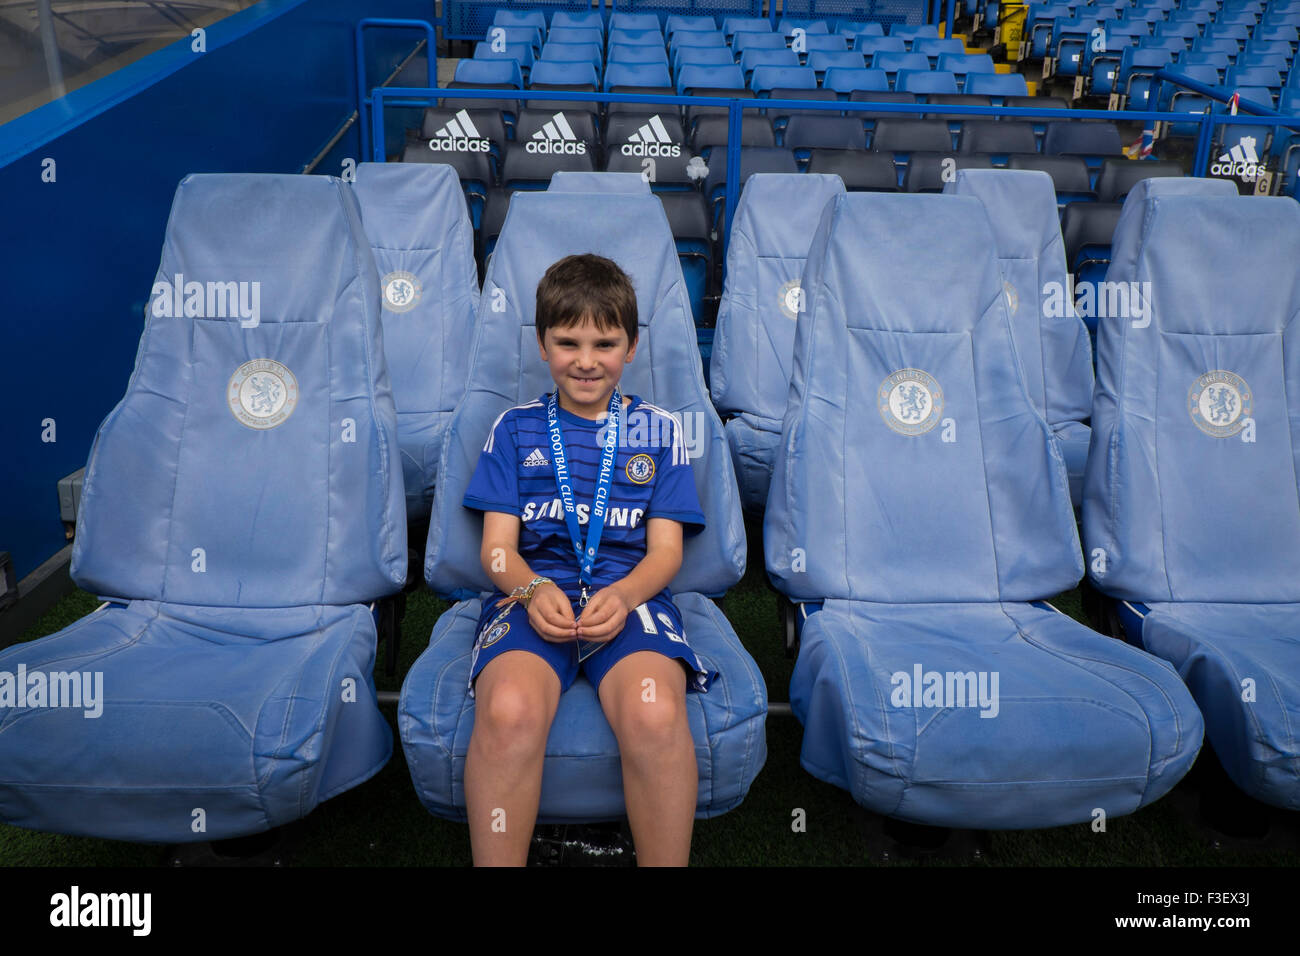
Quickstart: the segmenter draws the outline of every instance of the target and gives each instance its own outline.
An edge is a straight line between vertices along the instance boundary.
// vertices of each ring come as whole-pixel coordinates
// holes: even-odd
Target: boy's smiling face
[[[548,328],[539,345],[540,357],[548,364],[551,376],[559,389],[559,406],[574,414],[593,420],[608,409],[611,394],[619,382],[625,366],[633,360],[637,344],[629,342],[626,331],[620,326],[614,325],[601,330],[589,317],[579,323],[565,326],[558,325]]]

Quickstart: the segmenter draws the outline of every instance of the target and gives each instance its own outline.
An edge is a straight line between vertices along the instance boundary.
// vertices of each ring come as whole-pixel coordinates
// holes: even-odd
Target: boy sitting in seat
[[[619,744],[626,808],[640,865],[686,865],[699,786],[697,764],[685,706],[686,692],[705,692],[713,678],[686,642],[682,621],[666,587],[681,565],[683,536],[700,532],[704,523],[680,427],[670,414],[633,396],[622,397],[617,383],[636,352],[638,328],[636,296],[629,279],[613,261],[594,255],[569,256],[552,265],[538,285],[535,321],[540,353],[555,383],[556,391],[503,413],[488,437],[463,503],[484,513],[481,562],[500,593],[483,604],[470,679],[477,714],[467,756],[465,788],[475,865],[524,864],[538,810],[546,743],[560,697],[582,671],[593,686]]]

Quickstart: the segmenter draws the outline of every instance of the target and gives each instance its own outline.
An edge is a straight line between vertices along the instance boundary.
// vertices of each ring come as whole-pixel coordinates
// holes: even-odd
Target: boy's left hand
[[[632,609],[623,593],[616,586],[612,585],[601,589],[590,597],[578,620],[578,638],[587,641],[607,641],[618,635],[623,628],[628,614]]]

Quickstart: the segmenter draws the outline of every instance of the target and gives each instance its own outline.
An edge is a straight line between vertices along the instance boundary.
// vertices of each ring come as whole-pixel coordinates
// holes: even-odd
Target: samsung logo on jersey
[[[525,523],[543,520],[563,520],[564,510],[562,499],[556,498],[538,502],[530,501],[524,507],[521,518]],[[619,527],[634,528],[638,527],[644,515],[644,509],[608,507],[605,520],[607,527]],[[575,509],[579,524],[585,524],[589,519],[591,506],[587,504],[578,504]]]

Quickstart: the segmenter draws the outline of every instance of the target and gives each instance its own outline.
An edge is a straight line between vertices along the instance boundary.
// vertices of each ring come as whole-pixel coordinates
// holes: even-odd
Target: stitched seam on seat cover
[[[1133,693],[1083,666],[1079,661],[1088,661],[1105,666],[1113,666],[1149,683],[1164,699],[1174,717],[1177,735],[1175,753],[1181,749],[1184,733],[1178,710],[1163,688],[1144,674],[1123,664],[1090,657],[1085,657],[1061,650],[1050,648],[1030,637],[1010,614],[1001,602],[999,608],[1017,630],[1017,634],[1027,643],[1105,682],[1116,690],[1126,695],[1136,706],[1146,727],[1148,743],[1148,769],[1141,800],[1135,810],[1143,805],[1155,769],[1154,736],[1149,715]],[[1169,762],[1165,759],[1162,764]]]
[[[178,490],[180,470],[180,458],[185,446],[185,435],[188,423],[189,413],[193,404],[193,373],[195,354],[195,325],[191,322],[187,326],[189,354],[186,364],[186,397],[180,432],[176,444],[177,454],[173,479],[173,490],[167,518],[167,532],[165,538],[163,560],[161,564],[161,576],[158,598],[162,602],[167,599],[168,559],[172,551],[172,537],[174,533],[176,500]]]

